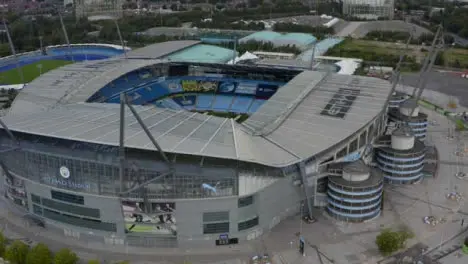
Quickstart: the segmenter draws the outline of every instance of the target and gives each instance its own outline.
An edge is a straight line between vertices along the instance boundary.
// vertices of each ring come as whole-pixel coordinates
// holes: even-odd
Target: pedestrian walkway
[[[345,27],[335,34],[335,36],[340,37],[347,37],[352,36],[352,35],[364,22],[349,22]]]

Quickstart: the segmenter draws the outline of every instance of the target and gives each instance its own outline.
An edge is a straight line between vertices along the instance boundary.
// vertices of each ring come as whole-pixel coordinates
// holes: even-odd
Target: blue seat
[[[205,111],[207,110],[211,110],[213,101],[214,99],[214,95],[208,94],[200,94],[199,96],[198,94],[196,109],[199,110]]]
[[[253,97],[245,96],[236,96],[233,100],[233,102],[231,106],[231,112],[240,113],[247,113],[254,99]]]
[[[219,112],[228,112],[230,108],[234,97],[230,95],[216,95],[214,101],[212,105],[212,110]]]
[[[256,99],[251,105],[248,111],[250,113],[255,113],[263,104],[267,100],[264,100]]]

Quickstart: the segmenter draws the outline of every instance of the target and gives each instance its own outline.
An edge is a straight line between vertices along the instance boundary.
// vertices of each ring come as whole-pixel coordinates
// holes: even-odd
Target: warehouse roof
[[[308,158],[353,135],[356,131],[375,118],[383,109],[383,105],[391,90],[390,83],[379,79],[357,76],[347,76],[321,72],[303,71],[280,89],[255,113],[244,124],[239,124],[232,120],[179,110],[162,109],[152,106],[134,106],[139,114],[163,149],[169,152],[244,160],[279,167],[289,165]],[[11,114],[3,118],[10,130],[35,134],[116,146],[119,142],[119,104],[82,103],[104,83],[103,79],[109,80],[132,69],[153,63],[158,63],[158,60],[136,60],[125,66],[117,66],[125,63],[120,59],[82,64],[75,64],[45,74],[30,84],[19,95],[12,108]],[[126,117],[125,143],[127,147],[154,150],[153,145],[127,108]],[[73,74],[73,81],[63,80],[65,74]],[[54,80],[63,82],[51,86]]]
[[[239,42],[243,43],[251,41],[270,42],[275,46],[283,46],[294,45],[301,49],[307,47],[312,44],[316,42],[317,40],[313,35],[304,33],[288,33],[282,34],[277,32],[269,31],[259,31],[261,32],[256,32],[245,37],[240,39]]]
[[[232,50],[226,48],[203,44],[199,44],[176,52],[169,55],[164,58],[173,61],[196,62],[210,63],[224,63],[236,57],[238,53]]]
[[[157,43],[143,47],[144,48],[135,49],[127,53],[128,58],[149,58],[153,59],[162,57],[170,54],[196,45],[202,42],[194,40],[183,40],[181,41],[172,41]]]

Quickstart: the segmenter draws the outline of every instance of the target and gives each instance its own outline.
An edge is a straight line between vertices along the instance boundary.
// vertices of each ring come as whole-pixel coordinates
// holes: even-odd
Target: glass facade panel
[[[238,224],[238,231],[242,231],[248,229],[249,229],[258,225],[259,223],[259,217],[257,216],[256,218],[250,219],[246,221],[240,222]]]
[[[317,180],[317,192],[320,193],[325,193],[327,191],[328,183],[328,177],[324,177]]]
[[[31,195],[31,199],[33,203],[41,204],[41,198],[39,196],[32,194]]]
[[[358,146],[358,139],[356,139],[352,141],[349,146],[349,153],[352,153],[356,151]]]
[[[364,131],[360,134],[359,141],[359,148],[362,148],[367,142],[366,143],[367,136],[367,132],[366,130]]]
[[[127,164],[122,182],[120,182],[118,154],[118,148],[68,140],[51,138],[17,132],[15,136],[22,142],[22,148],[0,157],[8,171],[15,175],[59,189],[92,194],[115,196],[120,192],[121,184],[124,191],[131,189],[135,190],[126,194],[123,198],[141,201],[145,199],[176,199],[209,198],[238,195],[238,176],[241,171],[253,176],[272,177],[284,177],[282,170],[261,165],[214,158],[201,158],[184,155],[174,155],[168,154],[170,160],[175,160],[177,164],[174,174],[161,176],[167,171],[167,166],[151,151],[132,149],[127,149]],[[13,146],[14,142],[9,139],[2,129],[0,132],[0,147]],[[57,194],[52,199],[82,205],[83,201]],[[142,188],[138,188],[139,185],[150,180],[154,180]],[[66,177],[62,175],[61,171],[67,172]]]
[[[368,138],[370,142],[371,140],[372,139],[373,139],[375,135],[374,132],[375,134],[374,124],[372,124],[369,126],[368,133]]]
[[[212,223],[204,224],[203,227],[203,234],[209,234],[228,233],[229,231],[229,226],[230,226],[229,222],[222,222],[220,223]]]
[[[42,205],[45,207],[56,210],[69,213],[76,215],[80,215],[90,217],[96,218],[100,218],[100,210],[98,209],[82,207],[68,204],[51,200],[50,199],[42,198]]]
[[[16,132],[15,137],[22,142],[22,150],[12,151],[8,156],[0,157],[10,171],[19,176],[60,189],[104,195],[115,195],[120,191],[118,151],[117,147],[104,146],[97,144],[45,137]],[[145,180],[158,179],[137,191],[130,193],[124,198],[139,199],[154,199],[205,198],[238,195],[238,171],[247,170],[250,174],[258,176],[284,177],[282,170],[261,165],[214,158],[202,158],[186,155],[169,155],[169,159],[177,162],[178,166],[174,175],[161,177],[161,173],[167,170],[165,164],[151,151],[127,149],[127,164],[122,185],[124,190],[136,187]],[[4,132],[0,130],[0,143],[2,147],[13,146],[14,142],[10,140]],[[63,166],[69,171],[69,177],[65,178],[59,172]],[[69,153],[73,149],[73,156]]]
[[[239,198],[238,201],[238,206],[239,208],[251,205],[254,201],[254,197],[253,196],[249,196],[247,197]]]
[[[42,207],[39,206],[35,204],[33,204],[33,213],[37,215],[42,216],[43,212]]]
[[[79,204],[84,205],[84,197],[82,196],[66,193],[53,190],[51,190],[51,195],[52,199],[58,200],[70,203]]]
[[[99,230],[111,232],[116,232],[116,223],[107,223],[96,220],[81,218],[57,212],[44,208],[43,212],[43,216],[49,219],[62,223],[69,224],[86,228]]]
[[[339,151],[336,156],[337,159],[341,158],[345,156],[346,156],[347,152],[347,147],[345,147]]]
[[[203,222],[216,222],[225,221],[229,221],[229,211],[223,211],[219,212],[207,212],[203,213]]]

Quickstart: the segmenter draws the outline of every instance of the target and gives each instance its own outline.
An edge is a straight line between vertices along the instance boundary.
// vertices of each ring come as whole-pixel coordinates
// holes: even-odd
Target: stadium
[[[121,46],[106,44],[90,43],[88,44],[79,44],[48,46],[44,47],[35,51],[28,52],[1,58],[0,61],[0,84],[19,84],[26,83],[37,77],[38,73],[41,74],[49,70],[75,62],[98,60],[104,59],[123,54],[125,50],[129,50],[129,47],[124,50]],[[23,67],[23,74],[19,76],[16,69],[18,67]]]
[[[186,62],[171,60],[171,56],[199,44],[195,41],[177,41],[151,45],[113,58],[70,64],[44,74],[27,85],[15,99],[8,114],[1,119],[6,126],[0,130],[1,164],[5,195],[17,207],[45,223],[47,228],[67,233],[73,232],[75,239],[100,243],[140,247],[203,247],[229,243],[240,243],[257,238],[288,217],[313,208],[326,206],[328,202],[328,177],[340,169],[335,165],[364,158],[370,154],[371,143],[382,134],[386,124],[386,105],[391,95],[391,84],[381,79],[316,71],[270,68],[260,66]],[[357,213],[345,205],[347,199],[335,199],[332,212],[342,218],[370,219],[380,214],[379,206]],[[366,187],[353,182],[354,189],[376,188],[381,191],[382,174],[374,172],[376,179],[365,180]],[[334,180],[334,194],[353,197],[353,193],[346,192],[346,181]],[[345,171],[364,170],[358,166]],[[380,200],[380,194],[372,197]]]

